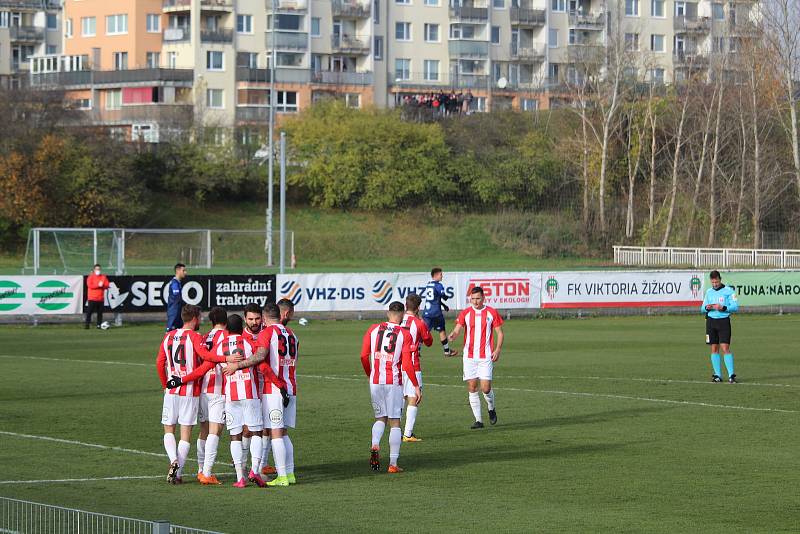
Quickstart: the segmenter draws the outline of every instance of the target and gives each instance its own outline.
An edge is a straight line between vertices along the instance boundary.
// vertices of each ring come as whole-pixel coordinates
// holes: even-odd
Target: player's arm
[[[707,291],[704,298],[703,302],[701,305],[701,313],[706,314],[713,309],[713,306],[710,304],[709,299],[709,292]]]
[[[417,325],[418,331],[420,334],[420,338],[425,345],[429,347],[433,344],[433,337],[430,331],[425,324],[424,321],[418,321]]]
[[[162,389],[166,389],[167,385],[166,358],[166,354],[164,350],[163,342],[160,346],[156,362],[157,372],[162,385]]]
[[[403,335],[403,343],[401,357],[401,364],[403,370],[414,387],[416,396],[417,404],[421,402],[422,398],[422,394],[416,375],[412,358],[412,351],[410,335]]]
[[[453,330],[448,337],[448,341],[454,341],[456,337],[460,334],[465,324],[465,311],[462,311],[458,316]]]
[[[266,347],[262,346],[258,346],[256,352],[250,357],[237,362],[229,363],[224,367],[223,372],[224,374],[229,376],[234,374],[237,370],[255,366],[265,361],[268,351]]]
[[[207,372],[213,368],[216,364],[210,361],[205,361],[193,371],[187,375],[181,378],[173,375],[172,379],[178,378],[181,384],[186,384],[202,378]]]
[[[371,369],[370,363],[371,347],[371,333],[373,329],[372,326],[365,334],[363,338],[362,343],[361,355],[360,355],[362,366],[366,375],[369,377]]]
[[[494,327],[495,339],[495,347],[492,353],[491,359],[494,363],[499,359],[504,339],[504,333],[501,325],[497,325],[499,326]]]
[[[733,290],[728,296],[727,294],[726,302],[721,311],[729,313],[734,313],[738,310],[739,306],[737,298]]]

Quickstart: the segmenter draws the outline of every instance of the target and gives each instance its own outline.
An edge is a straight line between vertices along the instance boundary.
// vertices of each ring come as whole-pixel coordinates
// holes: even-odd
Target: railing
[[[216,9],[225,10],[229,10],[233,9],[233,4],[232,0],[201,0],[201,9],[208,9],[212,10]],[[179,8],[187,10],[191,8],[191,0],[162,0],[162,9],[175,8]]]
[[[116,123],[123,124],[134,122],[153,122],[169,124],[188,124],[193,120],[194,114],[193,104],[167,104],[153,103],[151,104],[138,104],[122,105],[118,110],[97,109],[85,112],[84,118],[93,124],[112,124]]]
[[[92,75],[91,71],[72,71],[69,72],[32,73],[31,77],[31,85],[35,87],[45,87],[56,86],[61,87],[90,85]]]
[[[265,83],[270,81],[270,73],[269,69],[263,69],[239,66],[236,67],[236,80],[246,82],[263,82]]]
[[[42,41],[44,38],[44,29],[42,28],[31,26],[12,26],[9,27],[10,37],[11,41],[22,41],[27,42]]]
[[[575,11],[569,12],[569,25],[593,29],[601,29],[605,26],[606,18],[605,13],[602,12],[597,14],[586,14]]]
[[[545,10],[539,9],[532,9],[513,7],[510,10],[511,24],[521,26],[540,26],[545,24],[546,16]]]
[[[795,269],[800,268],[800,250],[780,249],[737,249],[703,248],[649,247],[614,246],[614,262],[619,265],[638,266],[685,266],[713,268],[746,267],[763,267],[789,269]]]
[[[44,10],[61,9],[61,3],[57,0],[0,0],[0,8],[6,8],[24,10]]]
[[[343,34],[337,35],[335,34],[331,36],[331,45],[334,51],[345,53],[354,53],[358,54],[369,53],[371,48],[369,39],[368,37],[344,35]]]
[[[373,82],[373,76],[372,72],[351,72],[329,71],[312,71],[311,76],[312,83],[361,86],[371,85]]]
[[[32,73],[32,86],[73,86],[80,85],[121,84],[143,82],[187,82],[191,84],[194,78],[194,71],[190,69],[145,68],[141,69],[101,71],[79,71],[44,73]]]
[[[704,66],[708,64],[709,60],[708,56],[704,52],[695,50],[678,50],[673,53],[673,59],[675,63],[687,66],[691,65],[696,66]]]
[[[84,534],[102,534],[110,532],[129,534],[219,534],[215,532],[174,525],[166,521],[151,521],[98,513],[8,498],[0,496],[0,531],[18,533],[46,532],[55,534],[80,532]]]
[[[519,59],[544,60],[546,53],[545,44],[538,45],[532,44],[529,46],[525,47],[512,43],[510,49],[510,54],[512,58]]]
[[[454,6],[450,8],[450,17],[465,20],[471,20],[484,21],[488,20],[488,8],[484,7]]]
[[[334,17],[347,18],[369,18],[371,14],[370,6],[369,3],[364,3],[352,0],[333,0],[332,5],[332,13]]]
[[[276,11],[297,12],[307,11],[308,5],[307,0],[265,0],[266,10],[271,13],[273,6],[273,1],[277,7]]]
[[[275,49],[292,50],[306,50],[308,47],[308,33],[304,32],[275,31]],[[271,49],[272,45],[272,32],[268,31],[266,33],[266,45],[267,49]]]
[[[165,28],[163,34],[163,40],[167,42],[172,42],[189,41],[191,38],[191,28],[189,25],[176,27]]]
[[[426,74],[422,72],[408,73],[408,79],[403,79],[397,76],[389,84],[395,87],[414,89],[418,89],[422,92],[428,92],[431,88],[444,89],[457,88],[470,89],[474,88],[479,89],[487,89],[489,82],[489,76],[482,74],[466,74],[439,72],[436,80],[431,78],[431,73]]]
[[[696,18],[698,17],[680,16],[674,16],[674,31],[682,33],[699,32],[704,33],[711,30],[711,21],[708,17]]]
[[[489,43],[486,41],[460,40],[450,40],[448,44],[449,49],[449,53],[451,56],[470,57],[488,57]]]
[[[201,29],[201,42],[222,43],[229,43],[233,42],[233,29]]]

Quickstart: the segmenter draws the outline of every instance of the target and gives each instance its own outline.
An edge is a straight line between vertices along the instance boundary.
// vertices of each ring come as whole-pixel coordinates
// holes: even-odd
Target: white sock
[[[284,443],[285,448],[286,452],[286,470],[287,474],[294,474],[294,455],[293,444],[288,435],[286,435],[281,439]]]
[[[494,410],[495,408],[495,397],[494,392],[495,391],[491,390],[488,394],[484,392],[483,396],[486,402],[488,410]]]
[[[198,468],[198,472],[203,471],[204,465],[206,445],[206,440],[198,438],[196,443],[197,447],[197,458],[199,466]]]
[[[237,441],[231,440],[230,444],[230,448],[231,454],[236,472],[237,478],[237,482],[244,478],[242,462],[243,452],[241,441]]]
[[[217,453],[219,441],[219,436],[210,433],[205,444],[205,453],[202,471],[205,476],[211,476]]]
[[[376,420],[372,428],[372,447],[379,447],[380,442],[385,428],[385,422],[378,420]]]
[[[273,456],[278,476],[286,476],[287,472],[286,467],[286,447],[283,439],[276,439],[272,447]]]
[[[164,446],[169,459],[170,463],[174,463],[177,459],[177,447],[175,438],[174,434],[170,433],[164,433]]]
[[[269,454],[272,449],[271,438],[269,437],[263,437],[262,440],[263,449],[262,458],[262,466],[266,466],[269,465]]]
[[[481,405],[480,400],[480,396],[478,392],[469,392],[469,403],[473,413],[476,422],[482,422]]]
[[[243,469],[246,469],[249,452],[251,437],[242,436],[241,444],[242,448],[242,461]]]
[[[258,472],[254,470],[258,469],[261,463],[262,445],[262,439],[260,435],[255,435],[250,439],[252,440],[250,445],[251,465],[256,475]]]
[[[390,429],[389,443],[390,447],[390,465],[396,466],[400,453],[400,449],[402,441],[402,430],[398,427],[394,427]]]
[[[181,440],[178,444],[177,449],[177,458],[179,467],[177,475],[180,478],[183,472],[183,468],[190,451],[190,442]]]
[[[406,419],[404,435],[409,438],[412,435],[418,408],[416,406],[408,405],[406,412]]]

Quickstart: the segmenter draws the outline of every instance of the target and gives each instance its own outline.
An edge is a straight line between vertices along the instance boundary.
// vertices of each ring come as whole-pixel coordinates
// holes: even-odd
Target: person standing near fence
[[[727,286],[722,283],[719,271],[713,270],[709,276],[712,287],[708,289],[700,309],[706,316],[706,342],[711,348],[711,362],[713,371],[712,382],[719,383],[722,379],[720,348],[724,355],[724,361],[729,377],[728,381],[732,384],[737,382],[734,367],[734,356],[730,349],[730,345],[732,332],[731,328],[730,315],[738,310],[738,300],[733,286]]]
[[[169,290],[167,306],[167,318],[166,331],[171,331],[177,329],[182,328],[183,324],[181,317],[181,311],[184,304],[182,296],[182,283],[186,276],[186,266],[181,263],[177,263],[174,267],[174,277],[169,284]]]
[[[101,330],[101,325],[103,321],[103,313],[105,292],[109,286],[109,279],[102,273],[100,264],[94,264],[92,273],[86,278],[87,302],[84,328],[89,330],[92,313],[96,314],[96,328]]]

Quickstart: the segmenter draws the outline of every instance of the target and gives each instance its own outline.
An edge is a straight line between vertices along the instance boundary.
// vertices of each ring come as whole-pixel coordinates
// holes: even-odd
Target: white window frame
[[[549,7],[552,12],[566,12],[566,0],[550,0],[550,4]]]
[[[627,32],[624,34],[625,50],[628,51],[639,51],[640,43],[639,33],[633,32]]]
[[[430,43],[436,43],[440,42],[440,25],[433,23],[424,23],[424,38],[425,42]],[[430,39],[430,33],[433,28],[435,28],[436,34],[436,39]]]
[[[0,28],[7,28],[10,26],[10,22],[11,18],[10,12],[6,11],[0,11]]]
[[[499,26],[490,26],[490,43],[494,45],[500,45],[501,43],[501,27]],[[497,31],[497,39],[495,42],[494,37],[494,32],[495,28]]]
[[[157,14],[150,13],[146,15],[146,33],[161,33],[161,28],[160,16],[161,15]],[[151,24],[155,21],[155,25]]]
[[[424,6],[431,7],[439,7],[440,3],[440,0],[424,0]]]
[[[506,8],[505,1],[506,0],[491,0],[493,9],[501,10]]]
[[[224,96],[224,89],[211,88],[207,88],[206,93],[206,107],[209,109],[225,109]],[[213,101],[215,94],[219,96],[220,105],[214,105]]]
[[[169,51],[168,53],[167,60],[168,68],[172,68],[173,69],[177,67],[177,52],[173,51]]]
[[[423,63],[423,79],[426,81],[440,81],[440,60],[429,60],[425,59]],[[435,66],[435,77],[431,77],[431,73],[433,72],[432,66]]]
[[[65,21],[65,28],[64,32],[65,34],[65,38],[72,38],[73,36],[73,19],[68,17]]]
[[[411,72],[412,62],[410,58],[395,58],[394,75],[395,80],[407,81],[411,79]],[[398,76],[398,62],[402,62],[407,62],[404,67],[401,69],[403,76]]]
[[[253,28],[253,16],[249,14],[237,14],[237,21],[236,21],[238,34],[245,34],[249,35],[254,33]],[[239,29],[239,24],[241,20],[242,24],[242,30]]]
[[[220,51],[212,50],[207,50],[206,57],[206,70],[209,71],[220,72],[225,71],[225,56],[224,52]],[[220,66],[218,67],[214,66],[215,62],[214,59],[216,58],[220,59]]]
[[[656,18],[662,18],[660,19],[666,18],[666,0],[651,0],[651,17]],[[661,5],[661,15],[657,15],[655,12],[656,5]]]
[[[124,35],[128,33],[128,18],[127,14],[118,14],[114,15],[106,15],[106,35]],[[113,22],[113,32],[112,29],[112,20]],[[124,29],[120,29],[123,25]]]
[[[48,13],[47,15],[46,13],[46,30],[51,31],[58,31],[58,17],[57,15]],[[52,28],[49,25],[50,17],[54,17],[55,23]]]
[[[146,52],[146,60],[148,68],[159,68],[160,66],[161,52],[154,52]],[[156,61],[154,62],[150,60],[154,58]]]
[[[310,36],[313,38],[317,38],[321,36],[321,17],[312,17],[310,25]],[[316,33],[315,30],[315,21],[316,23]]]
[[[650,51],[656,53],[665,53],[665,44],[666,40],[664,34],[651,34],[650,45]],[[655,49],[655,43],[657,37],[661,37],[661,49]]]
[[[548,48],[558,48],[559,44],[559,29],[555,28],[548,28]],[[555,36],[555,39],[552,37]]]
[[[128,70],[129,65],[128,60],[129,56],[127,51],[120,52],[112,52],[112,62],[114,70]]]
[[[81,37],[92,37],[96,36],[96,17],[81,17]],[[91,33],[88,32],[89,28],[86,27],[90,24],[91,26]]]
[[[277,91],[276,96],[276,112],[281,113],[296,113],[299,109],[298,96],[296,91]],[[286,104],[287,97],[289,93],[295,93],[295,104]]]
[[[687,2],[682,0],[676,0],[674,3],[674,16],[679,17],[685,17],[687,12]],[[679,13],[680,10],[683,13]]]
[[[105,110],[117,110],[121,109],[122,105],[122,91],[123,90],[119,89],[112,90],[106,91],[105,100]],[[113,94],[115,98],[111,98]]]
[[[377,61],[382,61],[383,57],[384,37],[382,36],[374,36],[374,41],[373,45],[374,49],[373,59]]]
[[[395,0],[395,4],[400,5],[412,5],[412,1],[410,0]]]
[[[639,0],[625,0],[625,16],[630,17],[638,17],[640,14],[639,4]],[[631,14],[628,11],[629,1],[631,9]]]
[[[397,21],[395,24],[395,40],[401,42],[412,42],[412,37],[411,33],[412,31],[412,27],[411,22]],[[404,38],[398,38],[398,30],[402,27],[403,29]]]

